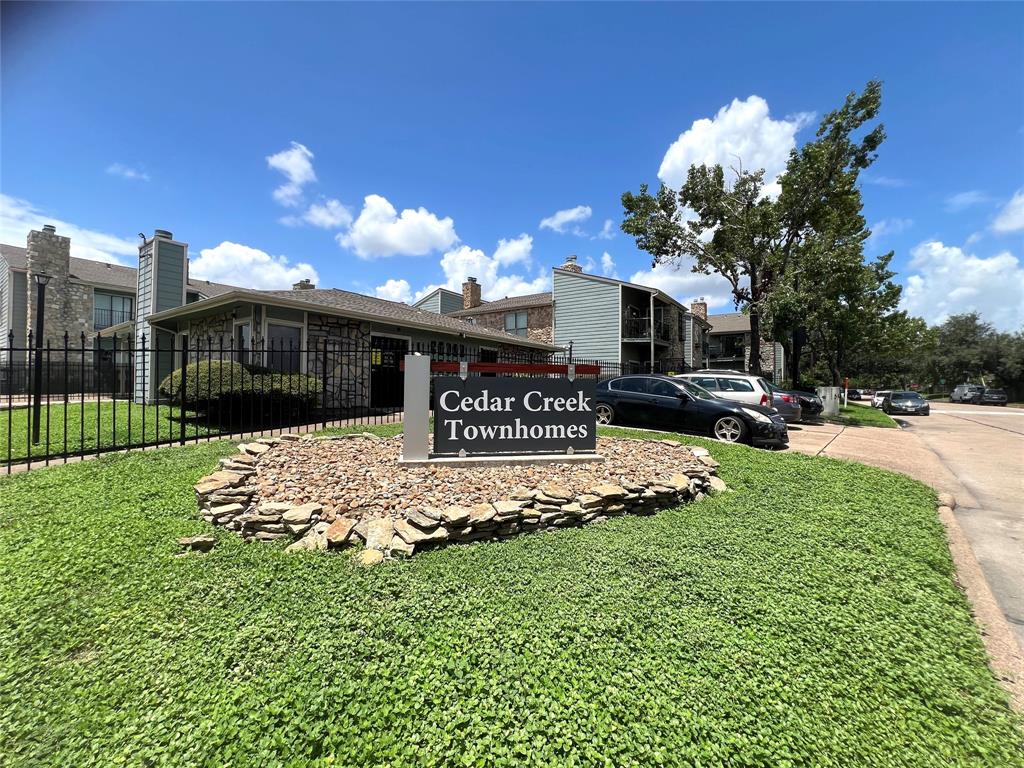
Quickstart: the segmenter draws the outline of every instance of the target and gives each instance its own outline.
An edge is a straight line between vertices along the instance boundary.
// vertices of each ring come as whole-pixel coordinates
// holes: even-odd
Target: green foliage
[[[622,230],[635,237],[638,247],[650,253],[654,263],[678,263],[683,257],[693,257],[695,272],[720,274],[730,282],[735,303],[750,315],[752,338],[761,338],[761,318],[770,320],[772,338],[780,338],[803,327],[807,310],[824,300],[837,301],[836,296],[824,296],[818,279],[833,274],[857,274],[862,265],[863,243],[868,234],[862,214],[858,175],[873,162],[885,135],[881,124],[860,135],[866,124],[877,117],[881,104],[881,83],[872,80],[861,93],[849,93],[842,107],[824,116],[814,140],[793,151],[779,182],[782,192],[776,199],[765,195],[764,170],[744,170],[741,157],[729,182],[722,166],[691,165],[684,186],[675,194],[664,185],[652,196],[644,184],[637,195],[627,191],[621,198],[625,213]],[[758,344],[751,344],[749,370],[761,373]],[[788,289],[790,295],[775,297],[780,290]]]
[[[317,377],[298,373],[284,373],[242,365],[236,362],[211,360],[188,364],[183,375],[180,369],[168,375],[160,384],[160,393],[175,402],[180,401],[182,382],[184,377],[186,406],[198,407],[230,398],[236,399],[257,398],[262,402],[277,399],[312,400],[322,392],[322,384]]]
[[[880,410],[864,405],[849,405],[840,407],[840,415],[836,417],[821,417],[826,421],[844,424],[850,426],[866,426],[888,428],[898,428],[898,424],[889,416]]]
[[[846,462],[763,452],[686,437],[712,451],[733,491],[651,517],[620,517],[602,525],[440,550],[364,571],[343,555],[285,555],[280,546],[251,544],[197,520],[192,484],[235,447],[214,443],[119,456],[0,479],[0,737],[4,765],[19,766],[395,766],[922,765],[1023,766],[1021,725],[989,670],[966,600],[957,589],[932,490],[905,477]],[[205,532],[219,538],[212,554],[177,557],[176,537]]]
[[[944,389],[949,390],[961,383],[984,383],[988,386],[1002,386],[1009,390],[1011,398],[1024,394],[1024,332],[1010,333],[998,333],[990,324],[983,322],[977,312],[951,316],[935,329],[936,341],[934,351],[921,371],[922,378],[933,387],[938,385],[939,379],[945,379]]]
[[[183,379],[185,390],[184,395],[186,404],[206,403],[228,395],[232,395],[253,390],[253,378],[248,368],[240,363],[231,361],[205,360],[186,365],[183,373],[180,368],[174,371],[162,380],[159,387],[160,394],[171,399],[175,402],[180,402]]]

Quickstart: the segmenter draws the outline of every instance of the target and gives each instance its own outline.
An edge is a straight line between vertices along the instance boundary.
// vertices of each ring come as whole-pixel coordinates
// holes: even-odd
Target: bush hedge
[[[180,402],[184,377],[184,395],[186,408],[202,408],[231,399],[238,401],[256,399],[262,402],[288,400],[306,402],[314,400],[322,391],[322,384],[316,377],[298,373],[283,373],[244,365],[237,362],[212,360],[188,364],[185,368],[183,377],[180,369],[173,372],[163,379],[159,388],[160,393],[175,402]]]

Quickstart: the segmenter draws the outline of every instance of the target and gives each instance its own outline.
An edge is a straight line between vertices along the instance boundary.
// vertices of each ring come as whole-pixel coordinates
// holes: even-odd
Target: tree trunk
[[[749,315],[750,319],[751,337],[750,342],[748,371],[751,375],[762,376],[761,355],[761,339],[759,311],[755,308],[751,308]]]

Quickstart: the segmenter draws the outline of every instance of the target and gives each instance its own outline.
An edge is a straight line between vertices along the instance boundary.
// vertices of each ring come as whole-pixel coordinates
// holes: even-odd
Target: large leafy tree
[[[853,135],[877,116],[881,100],[881,83],[872,80],[861,93],[849,93],[843,106],[824,117],[814,140],[792,152],[780,182],[783,190],[776,200],[765,194],[764,171],[734,167],[728,180],[723,166],[693,165],[688,171],[686,181],[678,192],[670,190],[663,184],[653,196],[644,184],[637,195],[627,191],[622,196],[625,218],[621,228],[636,239],[637,246],[651,254],[653,264],[675,264],[692,257],[694,272],[720,274],[729,281],[736,306],[750,315],[752,341],[748,366],[753,373],[761,374],[760,348],[761,325],[774,292],[785,282],[794,262],[815,239],[834,240],[859,236],[861,243],[866,236],[856,181],[860,171],[870,165],[885,135],[881,124],[857,138]],[[790,316],[791,332],[798,329],[800,311]],[[793,290],[803,290],[797,281]]]

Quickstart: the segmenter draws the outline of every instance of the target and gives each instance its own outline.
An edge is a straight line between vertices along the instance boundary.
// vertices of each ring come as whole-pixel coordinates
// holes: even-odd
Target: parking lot
[[[959,502],[955,513],[1003,613],[1016,633],[1019,642],[1024,646],[1024,410],[1004,407],[933,403],[931,416],[899,417],[903,430],[845,427],[836,425],[802,426],[790,431],[791,449],[806,453],[851,459],[910,475],[940,490],[952,492]]]

